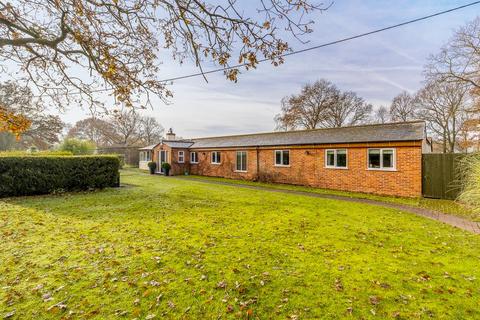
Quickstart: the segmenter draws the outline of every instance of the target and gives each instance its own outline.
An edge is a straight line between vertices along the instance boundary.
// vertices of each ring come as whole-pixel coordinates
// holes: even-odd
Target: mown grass
[[[375,206],[216,185],[149,175],[127,170],[121,177],[126,187],[101,191],[48,196],[8,199],[0,202],[0,316],[13,314],[12,318],[25,319],[214,319],[279,319],[398,318],[479,319],[480,237],[428,219]]]
[[[456,201],[449,200],[422,198],[412,198],[398,197],[382,196],[364,193],[343,191],[295,185],[274,183],[258,182],[243,180],[238,180],[215,177],[199,176],[192,175],[187,178],[210,181],[216,181],[243,185],[258,186],[268,188],[284,190],[302,191],[323,194],[330,194],[344,196],[354,198],[370,199],[385,202],[390,202],[404,204],[433,210],[466,218],[475,221],[480,221],[480,212],[473,209],[469,206]]]

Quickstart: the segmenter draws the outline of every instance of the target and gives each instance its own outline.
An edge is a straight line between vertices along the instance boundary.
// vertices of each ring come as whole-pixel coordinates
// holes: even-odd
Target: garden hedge
[[[0,197],[32,195],[44,194],[67,191],[76,191],[119,186],[119,160],[117,156],[4,156],[0,156]]]

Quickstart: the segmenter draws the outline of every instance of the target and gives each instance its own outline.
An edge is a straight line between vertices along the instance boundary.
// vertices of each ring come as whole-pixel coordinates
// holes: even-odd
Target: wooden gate
[[[462,154],[438,154],[432,153],[430,154],[423,154],[422,161],[422,192],[424,197],[443,199],[456,199],[461,189],[459,178],[459,162],[464,155]]]

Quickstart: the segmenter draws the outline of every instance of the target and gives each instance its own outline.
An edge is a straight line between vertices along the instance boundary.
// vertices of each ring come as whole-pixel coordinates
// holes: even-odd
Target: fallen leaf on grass
[[[376,296],[370,296],[369,298],[369,302],[373,305],[378,305],[380,302],[380,298]]]
[[[42,295],[42,297],[43,301],[46,302],[53,300],[52,295],[51,297],[51,293],[48,292]]]
[[[338,291],[343,291],[344,288],[342,283],[340,279],[336,278],[335,281],[335,289]]]
[[[48,308],[47,307],[47,311],[55,310],[56,309],[61,310],[65,310],[67,308],[67,304],[66,306],[65,301],[62,301],[58,303],[53,305]]]

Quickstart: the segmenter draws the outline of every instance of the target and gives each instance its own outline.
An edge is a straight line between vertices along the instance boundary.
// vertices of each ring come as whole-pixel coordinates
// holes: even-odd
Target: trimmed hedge
[[[0,156],[0,197],[32,195],[44,194],[67,191],[76,191],[109,187],[119,187],[119,160],[117,156],[46,156],[42,157],[38,156],[8,156],[4,157]]]
[[[49,150],[45,150],[33,152],[29,152],[24,150],[11,150],[9,151],[0,151],[0,157],[15,156],[19,157],[26,156],[34,156],[38,157],[45,156],[73,156],[73,153],[69,151]]]

